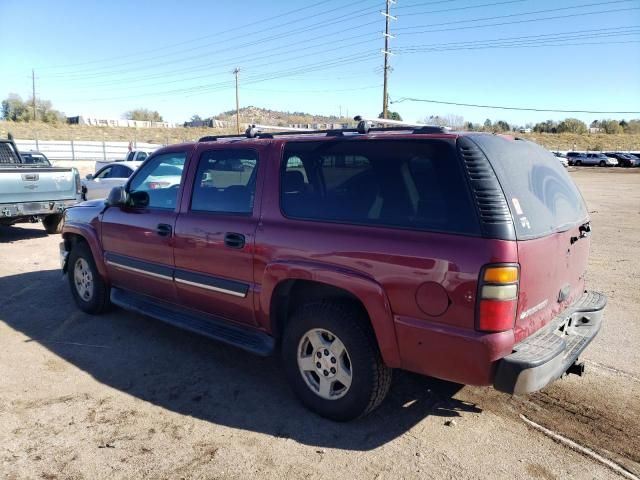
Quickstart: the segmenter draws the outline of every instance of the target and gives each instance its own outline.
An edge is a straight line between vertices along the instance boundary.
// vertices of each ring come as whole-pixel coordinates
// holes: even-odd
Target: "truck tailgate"
[[[71,168],[39,167],[7,167],[0,169],[0,204],[49,201],[54,200],[73,200],[76,196],[75,169]]]

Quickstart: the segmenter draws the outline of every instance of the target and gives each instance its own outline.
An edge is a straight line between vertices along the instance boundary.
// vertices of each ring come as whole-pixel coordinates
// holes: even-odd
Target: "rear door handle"
[[[163,236],[171,236],[172,232],[172,228],[171,225],[165,224],[159,224],[157,225],[157,229],[156,231],[158,235]]]
[[[245,236],[241,234],[232,232],[225,233],[224,242],[227,247],[238,249],[242,249],[245,245]]]

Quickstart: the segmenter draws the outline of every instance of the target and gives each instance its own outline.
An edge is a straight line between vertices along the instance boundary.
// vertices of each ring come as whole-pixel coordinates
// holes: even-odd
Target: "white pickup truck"
[[[132,150],[134,151],[129,151],[125,158],[121,159],[102,161],[98,160],[95,164],[95,171],[96,173],[102,168],[115,162],[124,162],[122,161],[131,162],[142,162],[152,153],[151,151],[137,150]]]
[[[0,140],[0,225],[12,225],[17,223],[42,221],[47,233],[60,233],[61,229],[64,210],[80,201],[81,187],[80,177],[77,169],[42,166],[26,163],[19,153],[13,141],[9,140]]]

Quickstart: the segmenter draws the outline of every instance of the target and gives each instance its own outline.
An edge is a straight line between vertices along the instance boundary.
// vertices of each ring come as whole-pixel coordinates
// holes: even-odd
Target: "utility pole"
[[[34,121],[37,121],[36,99],[35,86],[35,78],[34,69],[32,69],[32,103],[33,111]]]
[[[382,52],[384,55],[384,67],[383,71],[384,75],[383,88],[383,118],[386,119],[388,112],[388,75],[390,68],[388,58],[392,53],[389,49],[389,39],[396,38],[390,34],[390,20],[397,20],[397,17],[390,15],[390,6],[397,2],[394,0],[386,0],[386,11],[381,13],[385,18],[385,32],[383,33],[384,39],[384,48]]]
[[[239,109],[239,101],[238,82],[238,78],[240,70],[237,66],[233,71],[233,73],[235,76],[235,81],[236,103],[236,118],[237,134],[240,135],[240,130]]]

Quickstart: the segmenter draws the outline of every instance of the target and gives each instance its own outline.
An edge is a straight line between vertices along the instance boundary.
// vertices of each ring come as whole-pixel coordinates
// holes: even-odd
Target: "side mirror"
[[[144,208],[148,206],[150,201],[149,194],[145,191],[135,191],[130,194],[129,199],[130,197],[130,202],[132,206],[140,208]]]
[[[93,174],[87,174],[85,178],[88,180],[92,180],[93,178]]]
[[[114,187],[110,192],[107,198],[106,203],[107,206],[122,206],[126,205],[127,201],[127,194],[123,186]]]

